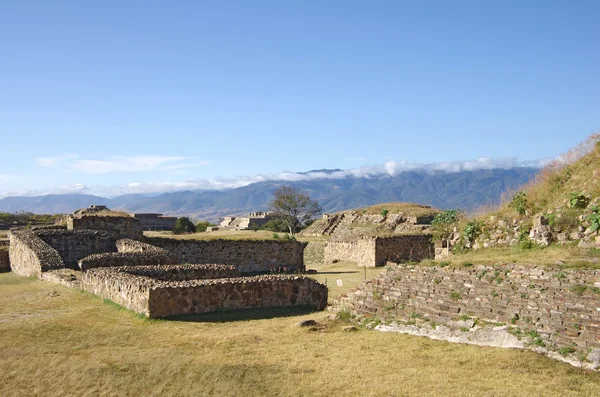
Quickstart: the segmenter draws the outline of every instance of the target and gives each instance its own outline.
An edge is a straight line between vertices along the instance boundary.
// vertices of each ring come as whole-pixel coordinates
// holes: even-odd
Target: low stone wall
[[[375,261],[376,265],[384,265],[387,261],[398,262],[410,260],[417,261],[430,258],[434,258],[435,254],[434,244],[431,235],[421,234],[404,235],[385,237],[377,237],[375,240]]]
[[[325,263],[324,251],[326,242],[322,242],[316,241],[318,242],[309,242],[306,247],[304,251],[304,263],[306,266],[313,265],[321,265]]]
[[[3,272],[10,271],[10,264],[9,251],[5,250],[0,250],[0,272]]]
[[[84,215],[80,217],[69,216],[67,220],[67,229],[71,230],[84,229],[93,229],[110,231],[115,233],[122,238],[143,239],[143,234],[139,220],[135,218],[126,216],[106,216]]]
[[[375,238],[371,237],[359,238],[348,241],[341,240],[337,241],[332,240],[327,243],[324,249],[324,263],[333,263],[337,261],[348,261],[355,262],[360,266],[376,266],[375,243]]]
[[[207,240],[182,240],[178,239],[154,237],[146,240],[151,244],[165,249],[175,254],[178,258],[178,263],[195,263],[199,264],[212,263],[223,263],[236,266],[241,273],[267,272],[275,268],[284,268],[291,271],[305,269],[304,264],[303,253],[306,243],[294,241],[259,240],[229,240],[225,239]]]
[[[140,241],[129,239],[119,239],[116,243],[117,252],[124,253],[148,253],[162,256],[166,257],[170,257],[169,263],[177,264],[177,257],[173,253],[162,248],[151,245]]]
[[[41,277],[42,272],[54,269],[60,269],[65,267],[63,260],[57,251],[36,235],[34,231],[23,229],[11,229],[10,242],[9,259],[12,271],[17,274],[24,276],[34,276]]]
[[[114,268],[92,269],[82,275],[82,286],[85,290],[114,301],[130,309],[148,316],[158,318],[189,314],[195,314],[226,310],[274,307],[307,306],[322,310],[327,305],[327,287],[310,278],[299,276],[286,276],[274,275],[237,278],[229,278],[177,281],[166,281],[148,277],[149,273],[159,277],[156,273],[164,273],[163,269],[156,267],[151,271],[145,271],[143,276],[131,273],[140,270],[140,268]],[[190,270],[194,265],[181,267]],[[194,276],[190,272],[185,277]]]
[[[412,260],[421,260],[427,258],[433,258],[435,255],[434,245],[430,235],[420,234],[408,235],[403,235],[384,237],[360,237],[346,240],[338,239],[329,241],[325,247],[324,259],[326,263],[332,263],[336,261],[350,261],[355,262],[360,266],[378,266],[385,265],[387,261],[398,262]]]
[[[83,258],[78,261],[78,266],[81,270],[85,271],[92,268],[103,267],[136,266],[167,265],[172,265],[177,263],[176,257],[168,253],[144,252],[112,252],[110,253],[93,254]]]
[[[142,266],[125,269],[126,272],[133,275],[148,277],[158,280],[165,281],[181,281],[201,279],[210,279],[233,278],[242,276],[236,267],[230,265],[208,264],[202,265],[183,265],[161,266]]]
[[[92,254],[112,252],[117,252],[116,243],[118,236],[116,233],[104,230],[89,230],[85,229],[71,230],[42,229],[35,231],[35,234],[59,253],[66,266],[73,269],[79,269],[78,264],[79,260]]]
[[[384,319],[409,321],[415,318],[425,318],[439,324],[463,315],[479,318],[485,321],[507,323],[523,334],[531,332],[548,346],[555,348],[573,346],[586,349],[600,347],[600,271],[562,270],[547,271],[542,268],[512,265],[494,267],[484,266],[461,268],[392,265],[374,280],[366,282],[358,289],[350,293],[335,304],[337,310],[348,310],[353,314],[366,317],[379,317]]]

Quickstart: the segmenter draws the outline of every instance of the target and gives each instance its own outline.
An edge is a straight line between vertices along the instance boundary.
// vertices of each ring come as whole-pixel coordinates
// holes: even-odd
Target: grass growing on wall
[[[600,394],[600,375],[571,367],[530,352],[453,344],[416,337],[367,331],[343,332],[343,323],[326,321],[327,312],[284,317],[227,322],[209,321],[149,321],[91,295],[50,283],[20,277],[10,274],[0,274],[0,366],[3,370],[0,392],[2,396],[123,395],[167,395],[190,396],[212,395],[245,396],[308,395],[313,396],[380,395],[461,396],[469,389],[480,395],[512,396],[517,395],[571,396]],[[297,327],[295,323],[308,317],[326,325],[319,329]],[[339,265],[334,271],[349,271],[356,268]]]

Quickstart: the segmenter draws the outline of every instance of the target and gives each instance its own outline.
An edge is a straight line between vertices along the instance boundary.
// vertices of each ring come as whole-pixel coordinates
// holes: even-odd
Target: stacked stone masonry
[[[364,283],[362,287],[350,293],[335,304],[338,309],[349,310],[352,314],[367,317],[375,317],[407,321],[417,315],[431,320],[438,324],[465,315],[492,322],[506,323],[524,331],[536,331],[548,344],[558,347],[575,345],[582,348],[600,348],[600,271],[564,270],[547,271],[542,268],[512,265],[492,267],[482,266],[464,268],[416,267],[401,265],[392,265],[374,280]]]
[[[360,266],[378,266],[385,265],[387,261],[397,262],[409,260],[416,261],[429,258],[433,258],[435,254],[434,246],[430,235],[423,235],[416,234],[412,235],[404,235],[385,237],[362,237],[350,240],[330,240],[325,247],[325,263],[331,263],[337,261],[350,261],[355,262]]]
[[[78,269],[78,261],[83,258],[92,254],[115,252],[117,251],[116,243],[119,237],[115,232],[104,230],[97,230],[81,229],[77,230],[43,229],[33,231],[37,236],[57,251],[60,255],[65,265],[70,268],[74,269]]]
[[[35,232],[31,230],[21,229],[12,229],[10,236],[10,244],[9,257],[12,271],[23,276],[34,276],[41,277],[41,273],[54,269],[60,269],[66,267],[59,252],[37,236]]]
[[[236,278],[195,279],[164,281],[159,274],[164,272],[163,268],[156,267],[151,272],[154,278],[148,277],[150,270],[143,275],[137,275],[132,272],[139,272],[140,267],[130,268],[114,268],[92,269],[84,273],[82,279],[83,289],[116,302],[130,309],[154,318],[159,318],[190,314],[197,314],[217,311],[272,307],[306,306],[321,310],[327,305],[327,287],[310,278],[298,276],[260,276]],[[180,278],[196,277],[191,273]],[[187,269],[194,269],[194,264]]]
[[[143,239],[143,233],[139,220],[133,217],[125,216],[106,216],[84,215],[80,217],[69,216],[67,220],[67,229],[71,230],[84,229],[106,230],[116,233],[120,238]]]
[[[178,263],[194,263],[198,264],[209,263],[224,263],[236,266],[243,273],[253,273],[266,272],[276,269],[291,271],[305,271],[303,255],[306,243],[293,241],[257,240],[227,240],[223,239],[207,240],[182,240],[156,237],[146,239],[150,244],[163,248],[175,254],[178,258]]]
[[[177,259],[169,253],[141,252],[118,252],[114,253],[93,254],[83,258],[78,261],[78,266],[81,270],[85,271],[92,268],[103,267],[137,266],[164,265],[172,265],[177,264]]]
[[[5,250],[0,250],[0,272],[10,271],[10,264],[9,251]]]

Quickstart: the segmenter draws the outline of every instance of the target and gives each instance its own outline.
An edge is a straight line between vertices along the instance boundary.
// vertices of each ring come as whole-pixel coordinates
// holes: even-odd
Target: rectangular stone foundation
[[[255,308],[306,306],[321,310],[327,305],[327,287],[308,277],[288,275],[271,275],[248,277],[237,277],[237,271],[232,266],[216,265],[185,265],[181,266],[145,266],[91,269],[83,274],[81,284],[83,289],[104,298],[109,299],[129,309],[153,318],[161,318],[182,315]]]

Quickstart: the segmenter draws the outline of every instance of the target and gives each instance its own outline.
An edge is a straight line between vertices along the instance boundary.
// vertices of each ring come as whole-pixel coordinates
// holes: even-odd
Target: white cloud
[[[403,172],[413,171],[432,172],[455,172],[494,169],[508,169],[525,166],[534,167],[541,167],[556,159],[544,159],[533,161],[520,161],[515,158],[481,158],[474,160],[432,163],[426,164],[409,162],[404,160],[396,161],[391,160],[379,165],[366,165],[358,168],[328,172],[318,172],[300,173],[289,171],[274,173],[243,176],[221,177],[210,180],[197,178],[170,181],[140,182],[133,181],[127,184],[111,186],[91,186],[83,184],[66,185],[44,190],[3,192],[0,197],[11,195],[37,195],[53,193],[85,193],[111,197],[131,193],[156,193],[181,190],[219,190],[242,187],[258,182],[273,181],[293,182],[329,179],[341,179],[349,177],[372,178],[397,175]],[[105,160],[88,160],[73,156],[47,157],[38,159],[38,164],[45,167],[84,172],[90,174],[109,172],[127,172],[188,169],[208,164],[206,162],[178,156],[149,156],[115,157]]]
[[[179,156],[112,156],[106,159],[87,159],[74,155],[68,155],[66,156],[44,157],[38,158],[37,163],[39,167],[58,169],[68,172],[78,172],[90,174],[99,174],[113,172],[132,172],[155,171],[171,171],[194,168],[209,165],[211,161],[201,160]]]

